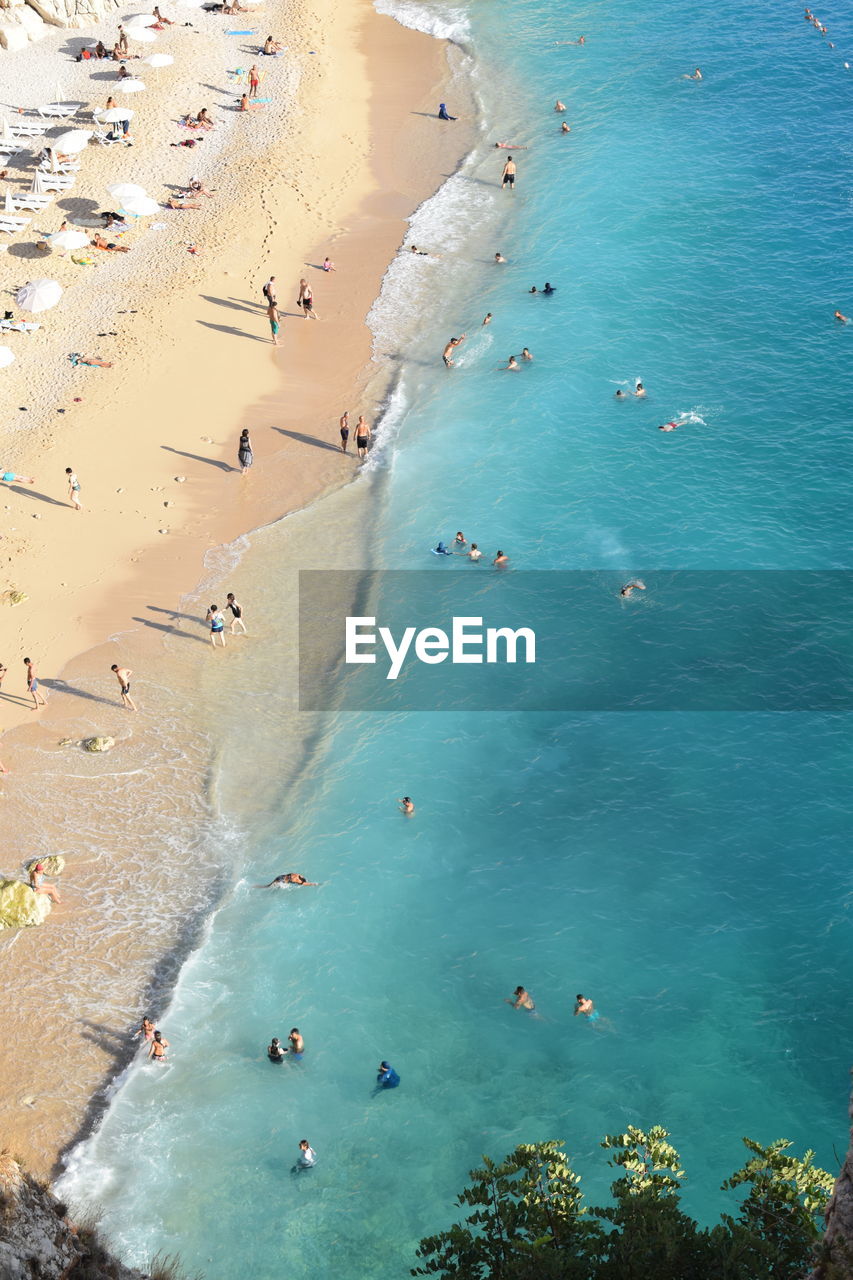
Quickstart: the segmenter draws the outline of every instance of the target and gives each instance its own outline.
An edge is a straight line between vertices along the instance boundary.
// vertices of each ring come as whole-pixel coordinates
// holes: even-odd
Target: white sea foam
[[[375,0],[375,8],[378,13],[390,16],[404,26],[440,38],[463,44],[470,33],[470,24],[465,10],[460,7],[445,5],[426,5],[418,3],[414,0]]]

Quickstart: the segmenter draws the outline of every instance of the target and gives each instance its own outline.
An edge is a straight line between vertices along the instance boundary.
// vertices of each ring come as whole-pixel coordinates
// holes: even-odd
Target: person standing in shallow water
[[[367,457],[369,444],[371,433],[370,428],[363,415],[360,414],[356,427],[355,441],[358,455],[361,461],[365,461]]]
[[[304,1139],[299,1141],[299,1153],[296,1163],[293,1167],[293,1172],[298,1173],[314,1167],[317,1158],[316,1153],[311,1147],[307,1139]]]
[[[238,446],[238,462],[241,468],[241,474],[245,475],[253,464],[254,459],[253,455],[253,451],[248,428],[242,430]]]
[[[505,1001],[515,1009],[523,1008],[530,1011],[535,1010],[535,1005],[530,995],[522,986],[518,986],[515,990],[513,998]]]
[[[344,411],[339,421],[339,425],[341,442],[341,451],[346,454],[349,435],[349,415],[348,411]]]

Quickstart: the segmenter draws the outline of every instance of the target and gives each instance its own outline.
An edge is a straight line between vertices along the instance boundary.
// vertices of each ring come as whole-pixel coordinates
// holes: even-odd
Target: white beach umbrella
[[[118,182],[107,185],[106,191],[116,199],[122,201],[127,200],[131,200],[138,197],[147,197],[147,193],[143,187],[137,184],[126,182]]]
[[[124,24],[125,28],[139,27],[144,28],[154,26],[158,21],[157,17],[152,14],[137,14],[130,17]]]
[[[72,251],[83,247],[89,243],[89,235],[81,231],[69,229],[55,233],[49,237],[49,244],[64,251]]]
[[[83,151],[88,144],[93,131],[75,129],[65,132],[55,139],[51,140],[50,146],[56,152],[64,154],[75,154]]]
[[[132,26],[127,29],[127,34],[130,39],[142,42],[154,42],[157,38],[156,32],[147,27],[134,27]]]
[[[29,312],[36,313],[49,309],[56,305],[62,296],[63,290],[57,281],[49,279],[41,279],[29,282],[17,291],[15,295],[15,301],[21,309]]]
[[[148,216],[160,212],[160,207],[157,201],[145,195],[140,196],[136,196],[121,202],[121,211],[136,216]]]
[[[118,91],[123,94],[131,94],[144,91],[146,87],[142,81],[132,78],[119,81],[118,87]]]
[[[129,108],[111,108],[111,109],[96,113],[99,120],[109,123],[119,123],[132,120],[135,114],[133,110]]]
[[[10,348],[4,346],[0,346],[0,368],[4,368],[7,367],[13,363],[15,359],[15,355]]]
[[[174,56],[163,53],[155,53],[145,58],[144,62],[154,68],[161,68],[167,66],[172,65],[174,61]]]

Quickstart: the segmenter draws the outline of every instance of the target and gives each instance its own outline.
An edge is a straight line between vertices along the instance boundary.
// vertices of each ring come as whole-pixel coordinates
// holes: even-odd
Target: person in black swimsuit
[[[247,630],[243,618],[242,606],[237,603],[235,598],[234,593],[228,592],[226,599],[226,608],[232,612],[231,634],[236,634],[235,629],[239,624],[242,633],[247,635]]]
[[[267,1049],[268,1057],[271,1062],[278,1064],[282,1064],[287,1052],[281,1045],[279,1038],[274,1037]]]

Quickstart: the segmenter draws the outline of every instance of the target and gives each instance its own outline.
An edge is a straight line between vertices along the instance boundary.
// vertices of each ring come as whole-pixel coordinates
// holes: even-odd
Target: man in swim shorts
[[[593,1001],[589,998],[581,994],[576,994],[576,1003],[573,1016],[577,1016],[581,1014],[587,1017],[591,1017],[595,1011]]]
[[[511,155],[509,155],[505,163],[502,173],[501,187],[506,189],[507,185],[511,190],[514,190],[514,186],[516,174],[516,166]]]
[[[467,335],[464,332],[461,336],[451,338],[443,351],[443,360],[446,367],[451,367],[455,364],[452,355],[453,350],[465,340]]]
[[[115,674],[119,684],[122,705],[136,713],[137,708],[130,696],[130,678],[132,674],[132,670],[128,668],[121,668],[116,664],[112,664],[111,671]]]
[[[37,709],[39,705],[43,706],[47,704],[39,692],[39,682],[36,675],[33,661],[29,658],[25,656],[24,661],[27,671],[27,689],[33,699],[34,709]]]
[[[341,442],[341,451],[347,453],[347,448],[349,433],[349,416],[348,411],[344,411],[339,421],[339,425]]]

